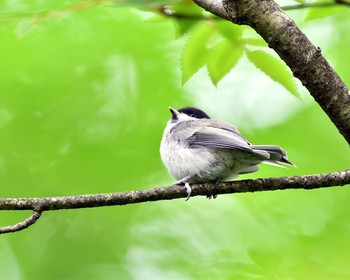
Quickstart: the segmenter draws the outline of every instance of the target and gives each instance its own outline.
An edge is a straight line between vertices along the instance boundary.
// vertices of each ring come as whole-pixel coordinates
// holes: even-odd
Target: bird
[[[191,189],[190,184],[195,183],[202,183],[228,181],[237,177],[241,174],[252,173],[258,171],[258,164],[265,163],[277,166],[287,165],[296,166],[289,161],[285,150],[278,146],[270,145],[253,145],[247,141],[237,129],[237,128],[229,123],[212,119],[203,110],[193,107],[185,107],[177,110],[169,106],[171,114],[171,118],[165,127],[160,146],[160,153],[162,161],[171,175],[177,180],[174,185],[183,184],[187,192],[187,201],[191,195]]]

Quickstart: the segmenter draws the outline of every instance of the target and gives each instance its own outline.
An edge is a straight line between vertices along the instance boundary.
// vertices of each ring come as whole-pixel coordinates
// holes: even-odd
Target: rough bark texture
[[[350,94],[349,90],[329,64],[321,54],[321,49],[313,45],[290,18],[271,0],[223,0],[222,6],[225,11],[211,10],[210,3],[215,2],[216,3],[222,1],[206,0],[193,0],[199,5],[210,12],[225,19],[229,19],[235,23],[249,25],[257,32],[291,69],[293,73],[303,84],[329,117],[349,144],[350,144]],[[221,7],[217,3],[215,7]]]
[[[169,200],[188,196],[184,187],[180,186],[170,186],[143,190],[118,193],[87,195],[59,197],[39,198],[0,198],[0,210],[33,210],[34,212],[30,217],[25,220],[14,225],[0,227],[0,234],[19,231],[24,229],[34,224],[40,218],[42,211],[67,209],[86,208],[108,206],[122,205],[152,201],[165,200]],[[223,194],[275,190],[296,189],[313,189],[334,186],[343,186],[350,183],[350,169],[344,171],[322,174],[299,176],[236,181],[230,182],[224,182],[216,184],[209,183],[192,185],[192,197],[200,195],[210,197]]]
[[[131,204],[143,202],[163,200],[169,200],[188,196],[184,187],[178,185],[167,187],[153,188],[144,190],[104,194],[98,194],[60,197],[40,198],[0,198],[0,210],[33,210],[37,212],[52,210],[72,209]],[[224,182],[216,184],[208,183],[191,185],[192,189],[191,197],[198,196],[208,196],[222,194],[275,190],[296,189],[313,189],[334,186],[342,186],[346,184],[350,184],[350,169],[344,171],[322,174],[273,178],[265,178],[253,180],[244,180],[240,181]]]
[[[34,211],[32,215],[25,220],[14,225],[8,226],[0,227],[0,234],[7,233],[16,232],[27,228],[35,223],[41,216],[41,212],[39,211]]]

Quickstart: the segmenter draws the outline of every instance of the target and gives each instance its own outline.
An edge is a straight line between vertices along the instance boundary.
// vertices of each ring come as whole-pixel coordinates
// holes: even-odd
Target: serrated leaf
[[[205,65],[206,58],[207,52],[207,45],[215,31],[215,29],[211,26],[205,23],[200,22],[193,30],[183,51],[182,58],[182,82],[184,83],[195,73],[201,68]]]
[[[262,71],[272,79],[280,84],[284,87],[295,96],[299,97],[299,93],[293,76],[290,70],[281,60],[266,52],[259,50],[254,51],[247,51],[246,53],[248,58],[256,67]]]
[[[208,53],[207,64],[208,73],[215,87],[221,79],[238,63],[243,54],[243,49],[237,44],[232,44],[230,41],[226,40],[213,47]]]
[[[310,8],[308,11],[307,15],[304,20],[306,22],[314,20],[321,19],[335,15],[348,9],[347,7],[339,5],[340,6],[328,7],[318,7]]]
[[[236,44],[238,38],[241,38],[242,34],[243,34],[244,28],[243,26],[234,25],[230,22],[226,21],[220,21],[216,22],[216,26],[217,26],[221,35],[226,39]]]

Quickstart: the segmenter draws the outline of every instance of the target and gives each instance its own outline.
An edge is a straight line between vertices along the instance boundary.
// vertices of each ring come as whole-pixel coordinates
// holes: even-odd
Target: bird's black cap
[[[203,111],[194,107],[186,107],[179,109],[178,112],[183,113],[189,116],[199,119],[210,119],[210,117]]]

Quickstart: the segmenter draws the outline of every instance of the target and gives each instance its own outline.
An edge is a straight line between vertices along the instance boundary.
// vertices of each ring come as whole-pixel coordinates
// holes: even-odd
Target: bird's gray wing
[[[199,147],[215,148],[245,151],[252,154],[256,154],[266,159],[270,158],[268,152],[253,149],[251,145],[239,132],[235,127],[227,123],[215,121],[211,119],[201,119],[200,123],[198,120],[182,122],[178,124],[172,129],[171,133],[174,139],[187,144],[191,148],[201,148]]]
[[[250,143],[243,137],[235,127],[227,123],[208,120],[206,125],[201,127],[196,131],[193,134],[188,140],[191,147],[208,147],[212,148],[233,149],[237,149],[241,150],[252,151]]]

